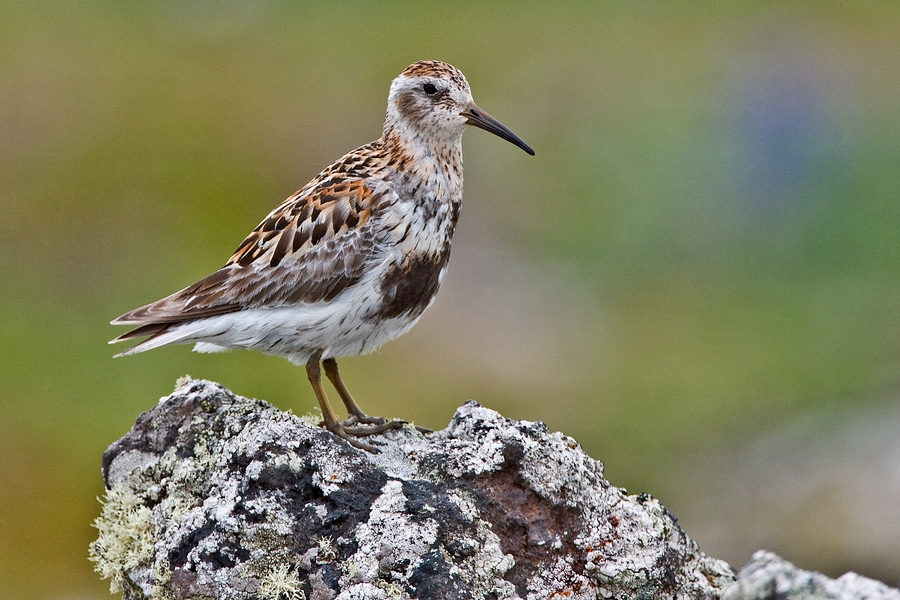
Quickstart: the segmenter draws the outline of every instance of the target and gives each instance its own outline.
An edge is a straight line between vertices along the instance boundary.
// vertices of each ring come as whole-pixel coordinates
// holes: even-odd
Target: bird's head
[[[534,151],[514,133],[475,104],[467,81],[461,71],[449,64],[437,61],[419,61],[406,68],[391,84],[385,128],[401,135],[409,140],[449,142],[457,142],[468,124],[490,132],[512,143],[533,156]]]

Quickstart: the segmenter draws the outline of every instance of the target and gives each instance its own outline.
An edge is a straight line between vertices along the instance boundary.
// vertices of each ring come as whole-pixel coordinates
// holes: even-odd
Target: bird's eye
[[[437,90],[436,86],[431,83],[425,83],[422,88],[425,93],[429,95],[434,95],[437,91]]]

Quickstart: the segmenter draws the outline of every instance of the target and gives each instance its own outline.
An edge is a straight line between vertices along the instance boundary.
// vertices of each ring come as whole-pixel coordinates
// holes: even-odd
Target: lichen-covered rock
[[[877,581],[852,573],[848,573],[836,579],[831,579],[819,573],[802,570],[772,553],[765,551],[757,551],[749,563],[740,571],[738,581],[728,589],[725,596],[725,600],[767,600],[775,598],[779,600],[900,600],[900,591]]]
[[[264,600],[460,599],[719,598],[735,577],[727,563],[703,555],[658,502],[648,495],[629,496],[603,479],[601,464],[585,455],[575,441],[538,423],[510,420],[471,401],[459,409],[447,429],[425,436],[410,425],[373,438],[382,451],[375,456],[356,449],[312,423],[259,401],[242,398],[212,382],[183,380],[176,391],[138,419],[131,432],[111,446],[104,455],[103,472],[108,490],[91,553],[99,572],[128,598],[258,598]]]

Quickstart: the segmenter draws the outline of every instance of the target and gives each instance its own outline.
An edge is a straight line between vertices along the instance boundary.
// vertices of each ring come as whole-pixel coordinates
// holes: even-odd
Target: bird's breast
[[[451,243],[461,204],[461,191],[449,190],[440,184],[436,186],[406,181],[406,187],[397,193],[398,200],[389,210],[387,227],[392,245],[391,251],[387,253],[378,282],[380,301],[372,319],[402,318],[416,320],[432,302],[442,281],[449,260]]]
[[[419,254],[407,256],[402,260],[387,265],[379,281],[380,304],[376,312],[370,318],[379,319],[406,318],[412,320],[417,319],[432,302],[438,290],[446,270],[450,252],[449,253],[449,241],[444,252],[433,254]]]

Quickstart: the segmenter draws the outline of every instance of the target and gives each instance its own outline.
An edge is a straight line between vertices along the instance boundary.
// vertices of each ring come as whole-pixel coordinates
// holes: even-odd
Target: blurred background
[[[390,80],[411,62],[428,57],[451,62],[466,73],[478,103],[536,148],[535,158],[477,129],[466,133],[466,196],[448,277],[436,303],[412,332],[373,355],[342,360],[342,373],[365,409],[440,429],[469,397],[516,419],[539,420],[578,439],[616,485],[659,497],[703,550],[740,568],[759,547],[773,550],[802,567],[837,575],[850,570],[900,585],[900,4],[893,1],[772,2],[462,3],[134,2],[0,2],[0,587],[5,598],[88,599],[109,596],[86,556],[101,505],[100,455],[185,374],[219,381],[237,392],[301,414],[316,408],[304,372],[281,359],[245,352],[201,356],[179,346],[115,361],[106,341],[125,330],[106,324],[124,311],[166,295],[217,269],[267,212],[341,154],[379,136]]]

